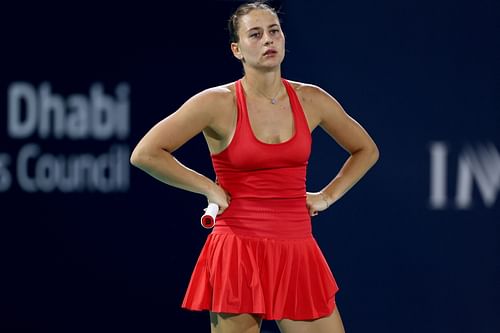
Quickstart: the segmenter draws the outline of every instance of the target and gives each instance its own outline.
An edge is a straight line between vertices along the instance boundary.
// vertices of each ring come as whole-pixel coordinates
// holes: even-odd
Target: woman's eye
[[[249,36],[252,38],[254,38],[259,36],[261,34],[259,33],[254,33]]]

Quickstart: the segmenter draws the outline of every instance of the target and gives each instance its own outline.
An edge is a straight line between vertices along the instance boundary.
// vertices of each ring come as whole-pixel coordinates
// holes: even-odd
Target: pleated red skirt
[[[258,208],[249,206],[249,201],[233,200],[230,206],[217,222],[217,226],[208,237],[197,261],[182,304],[183,308],[191,310],[207,310],[218,313],[249,313],[258,315],[267,320],[291,319],[296,320],[312,320],[330,315],[335,307],[335,295],[339,288],[325,259],[310,231],[310,224],[304,223],[303,218],[293,220],[298,212],[290,210],[289,199],[285,209],[274,201],[273,207],[281,212],[281,217],[288,217],[288,224],[280,226],[281,237],[272,237],[271,231],[277,229],[275,224],[273,229],[268,227],[269,223],[255,224],[255,213]],[[253,219],[245,222],[244,214],[245,208],[253,212]],[[232,211],[238,212],[239,219],[233,221],[230,216]],[[298,206],[302,217],[304,212],[304,203]],[[266,215],[277,217],[273,212],[265,211]],[[245,225],[251,225],[253,229],[245,229]]]

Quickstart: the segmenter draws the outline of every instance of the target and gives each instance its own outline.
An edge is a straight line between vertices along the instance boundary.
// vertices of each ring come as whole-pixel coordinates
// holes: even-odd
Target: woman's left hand
[[[306,204],[309,211],[310,216],[314,216],[318,215],[319,212],[322,211],[326,210],[329,206],[329,204],[325,195],[321,192],[307,192],[306,195]]]

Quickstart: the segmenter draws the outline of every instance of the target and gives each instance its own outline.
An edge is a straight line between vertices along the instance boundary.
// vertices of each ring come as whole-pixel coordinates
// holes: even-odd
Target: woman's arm
[[[318,211],[324,210],[342,197],[349,189],[353,187],[374,164],[378,160],[379,154],[378,148],[372,139],[362,126],[347,114],[342,107],[333,97],[323,90],[317,87],[308,87],[311,106],[317,116],[320,125],[339,145],[347,151],[350,155],[336,176],[319,192],[308,194],[308,204],[311,215],[316,215]]]
[[[192,97],[175,112],[152,127],[140,141],[132,152],[130,160],[132,164],[159,180],[169,185],[206,196],[209,201],[219,204],[221,214],[229,203],[229,197],[222,188],[203,175],[185,166],[172,156],[172,153],[193,137],[212,125],[218,113],[225,107],[224,102],[227,98],[227,89],[219,88],[211,88]]]

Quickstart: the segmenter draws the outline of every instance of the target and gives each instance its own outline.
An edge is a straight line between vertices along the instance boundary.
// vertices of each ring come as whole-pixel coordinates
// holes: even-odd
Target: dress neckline
[[[252,137],[255,141],[263,145],[270,146],[280,146],[292,142],[297,136],[298,128],[297,113],[291,101],[291,95],[290,97],[288,82],[282,78],[281,80],[285,88],[288,98],[290,107],[292,112],[293,122],[293,133],[291,137],[281,142],[275,143],[268,143],[263,141],[256,136],[251,124],[247,106],[246,98],[244,89],[242,83],[242,79],[239,80],[238,83],[240,87],[242,102],[241,104],[243,108],[242,112],[247,124]]]

